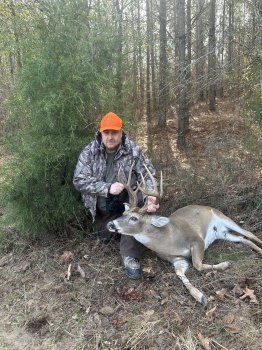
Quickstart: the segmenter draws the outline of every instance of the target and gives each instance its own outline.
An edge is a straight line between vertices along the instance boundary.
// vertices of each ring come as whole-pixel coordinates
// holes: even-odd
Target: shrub
[[[114,103],[115,98],[113,71],[110,67],[114,43],[113,29],[104,32],[110,33],[110,38],[100,34],[102,27],[96,30],[88,26],[88,9],[85,1],[71,2],[64,2],[64,6],[57,6],[55,2],[43,2],[43,10],[34,21],[32,31],[28,34],[27,43],[31,42],[24,54],[23,70],[17,80],[10,101],[8,118],[5,125],[6,139],[6,148],[12,155],[12,159],[9,163],[9,175],[5,177],[4,195],[10,217],[20,229],[36,233],[51,232],[64,232],[70,227],[80,227],[86,214],[79,195],[74,189],[72,183],[73,172],[81,149],[90,141],[96,128],[96,117],[102,113],[116,107]]]

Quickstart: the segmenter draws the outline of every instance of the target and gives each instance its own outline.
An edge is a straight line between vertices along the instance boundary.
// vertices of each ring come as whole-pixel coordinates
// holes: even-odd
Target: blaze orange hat
[[[122,129],[122,119],[112,112],[110,112],[103,116],[103,117],[100,124],[100,132],[107,130],[114,130],[118,131]]]

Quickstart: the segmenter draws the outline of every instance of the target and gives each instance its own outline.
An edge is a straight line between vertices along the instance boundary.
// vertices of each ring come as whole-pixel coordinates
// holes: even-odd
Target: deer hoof
[[[220,263],[222,264],[218,264],[221,266],[221,270],[224,270],[228,268],[229,266],[230,268],[231,263],[228,261],[224,262]]]
[[[205,298],[205,295],[202,295],[200,303],[202,304],[200,305],[207,306],[207,302],[208,303],[206,296]]]

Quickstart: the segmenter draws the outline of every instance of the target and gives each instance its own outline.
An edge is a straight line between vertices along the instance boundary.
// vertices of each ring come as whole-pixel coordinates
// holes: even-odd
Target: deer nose
[[[111,222],[108,222],[106,226],[109,231],[111,232],[115,232],[116,230],[116,228],[113,221],[109,221]]]

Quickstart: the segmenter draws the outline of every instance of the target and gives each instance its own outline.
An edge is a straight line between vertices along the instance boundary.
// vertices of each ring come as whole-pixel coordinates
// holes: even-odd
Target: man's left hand
[[[151,212],[152,213],[159,209],[159,204],[155,204],[157,203],[157,198],[152,196],[148,196],[147,201],[147,212]]]

